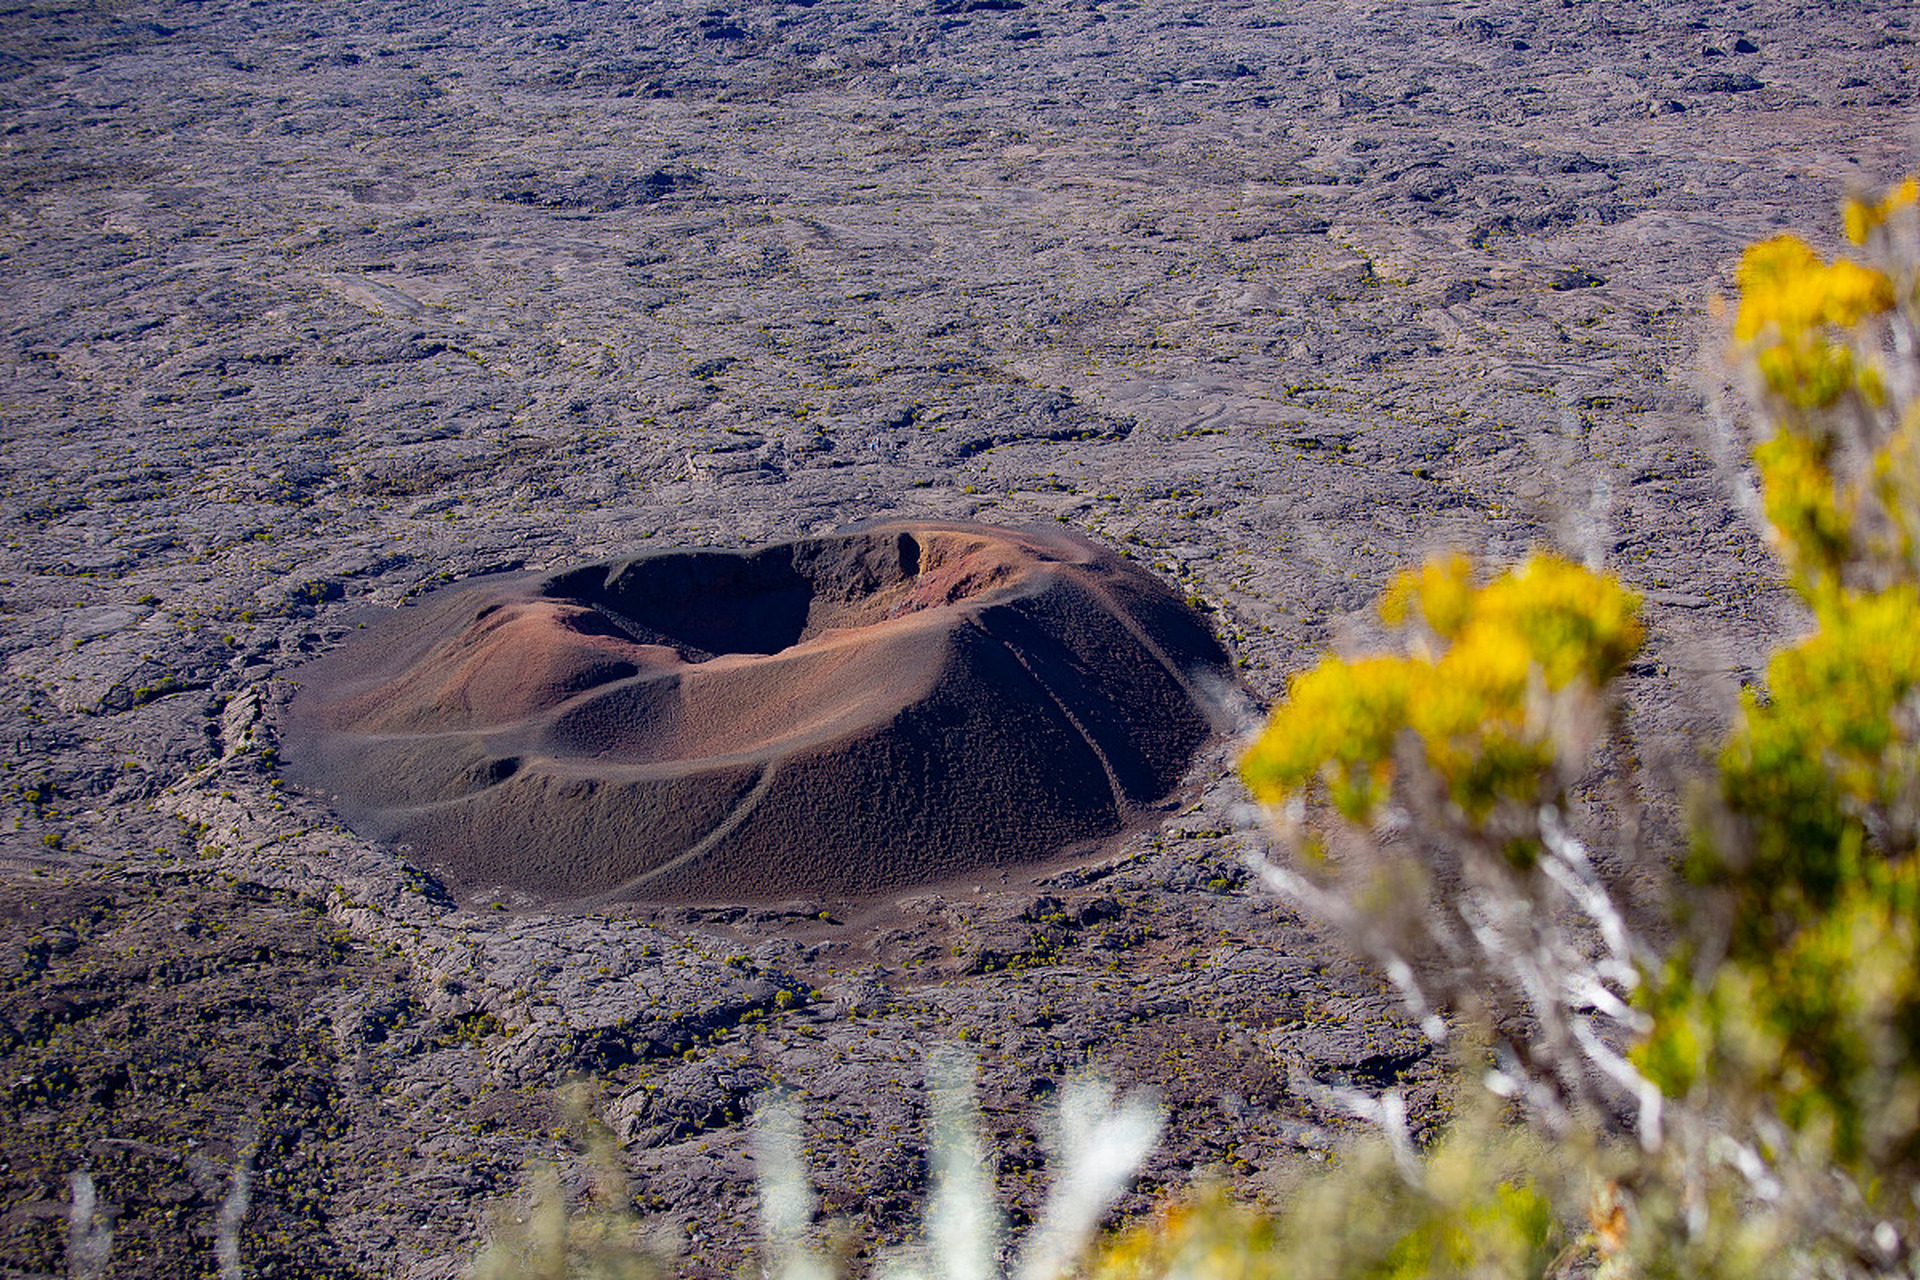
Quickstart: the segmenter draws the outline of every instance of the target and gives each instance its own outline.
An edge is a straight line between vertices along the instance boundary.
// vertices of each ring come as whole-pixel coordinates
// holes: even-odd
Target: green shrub
[[[1381,1142],[1348,1152],[1335,1169],[1300,1181],[1278,1213],[1236,1201],[1224,1188],[1208,1187],[1109,1239],[1087,1269],[1092,1280],[1159,1280],[1166,1276],[1210,1280],[1414,1280],[1421,1277],[1539,1276],[1573,1254],[1552,1201],[1571,1162],[1554,1160],[1534,1134],[1501,1124],[1491,1110],[1479,1108],[1409,1167]]]

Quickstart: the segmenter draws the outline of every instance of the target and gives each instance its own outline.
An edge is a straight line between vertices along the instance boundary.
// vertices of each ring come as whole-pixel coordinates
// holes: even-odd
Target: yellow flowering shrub
[[[1771,659],[1765,693],[1750,692],[1719,760],[1718,778],[1690,863],[1689,929],[1645,997],[1654,1028],[1636,1056],[1649,1077],[1674,1097],[1709,1090],[1731,1114],[1783,1126],[1777,1156],[1850,1173],[1860,1201],[1914,1230],[1920,1181],[1920,572],[1911,537],[1920,499],[1920,400],[1885,403],[1886,381],[1860,379],[1820,403],[1774,379],[1782,343],[1818,328],[1818,342],[1883,357],[1873,326],[1886,315],[1911,330],[1917,316],[1913,261],[1899,248],[1916,230],[1915,184],[1909,180],[1877,203],[1848,203],[1848,238],[1875,251],[1879,264],[1823,263],[1801,251],[1760,246],[1749,252],[1736,342],[1764,374],[1757,405],[1774,432],[1754,452],[1774,542],[1812,614],[1815,630]],[[1916,360],[1909,346],[1895,384],[1912,398]]]
[[[1844,228],[1847,238],[1856,245],[1864,245],[1875,230],[1901,209],[1912,209],[1920,199],[1920,181],[1909,178],[1891,189],[1880,202],[1869,202],[1856,197],[1846,201],[1843,207]]]
[[[1540,1181],[1544,1150],[1524,1133],[1500,1131],[1477,1114],[1466,1118],[1428,1154],[1417,1180],[1408,1180],[1385,1151],[1373,1146],[1350,1152],[1340,1167],[1295,1189],[1287,1212],[1278,1216],[1245,1205],[1215,1185],[1167,1205],[1157,1214],[1114,1235],[1085,1272],[1091,1280],[1454,1280],[1543,1275],[1566,1251],[1568,1233],[1552,1205],[1562,1186]]]
[[[1884,313],[1893,307],[1893,285],[1884,273],[1844,259],[1827,264],[1800,238],[1786,234],[1754,246],[1745,253],[1738,275],[1742,298],[1735,326],[1736,341],[1751,345],[1753,358],[1770,392],[1794,410],[1825,409],[1855,389],[1876,400],[1882,392],[1872,366],[1857,359],[1853,346],[1835,339],[1836,331],[1851,330],[1867,317]]]
[[[1276,805],[1318,785],[1345,819],[1359,824],[1376,819],[1401,768],[1409,762],[1440,780],[1461,817],[1484,821],[1498,804],[1538,805],[1560,784],[1571,703],[1585,707],[1625,666],[1642,643],[1637,597],[1612,580],[1555,556],[1540,553],[1484,585],[1475,585],[1471,565],[1461,557],[1437,559],[1395,581],[1382,602],[1382,615],[1400,634],[1406,653],[1349,660],[1329,658],[1296,678],[1262,735],[1242,761],[1242,773],[1255,797]]]
[[[1846,233],[1863,254],[1829,261],[1792,235],[1753,245],[1742,262],[1733,338],[1760,426],[1752,458],[1773,543],[1814,627],[1771,659],[1764,691],[1749,691],[1697,809],[1692,849],[1669,883],[1677,910],[1665,945],[1618,944],[1623,918],[1595,899],[1597,880],[1556,901],[1542,895],[1583,872],[1585,857],[1552,814],[1596,739],[1597,709],[1642,640],[1635,595],[1610,578],[1541,554],[1483,584],[1460,558],[1439,559],[1396,579],[1381,605],[1396,651],[1357,659],[1331,657],[1296,678],[1241,766],[1251,792],[1294,823],[1323,798],[1350,824],[1386,833],[1333,853],[1295,836],[1295,863],[1266,876],[1382,963],[1415,1009],[1524,1011],[1524,1042],[1489,1018],[1505,1090],[1555,1133],[1591,1140],[1570,1158],[1592,1163],[1579,1273],[1605,1276],[1913,1275],[1920,1250],[1920,539],[1920,185],[1845,206]],[[1442,1151],[1477,1149],[1464,1144],[1428,1153],[1415,1180],[1429,1200],[1381,1191],[1389,1222],[1364,1230],[1381,1248],[1351,1256],[1342,1276],[1543,1275],[1539,1254],[1462,1262],[1477,1238],[1527,1219],[1507,1196],[1541,1195],[1542,1221],[1564,1229],[1580,1217],[1571,1182],[1499,1176],[1448,1198],[1435,1174]],[[1377,889],[1379,867],[1453,859],[1452,879],[1417,912]],[[1581,1081],[1602,1077],[1621,1088],[1608,1107],[1638,1106],[1638,1144],[1622,1142],[1582,1106]],[[1602,947],[1585,971],[1550,922],[1581,904]],[[1607,1042],[1576,1003],[1556,1003],[1551,990],[1571,987],[1602,1009],[1620,992],[1633,1004]],[[1206,1237],[1202,1226],[1170,1219],[1156,1245]],[[1564,1146],[1530,1168],[1566,1173]],[[1474,867],[1475,850],[1497,850],[1496,875]],[[1497,1166],[1498,1141],[1482,1140],[1477,1158]],[[1315,1274],[1293,1263],[1260,1274]]]
[[[1829,466],[1830,445],[1801,436],[1782,433],[1756,447],[1753,460],[1762,482],[1764,510],[1770,525],[1777,533],[1775,541],[1802,575],[1829,580],[1837,577],[1854,542],[1854,524],[1841,502]]]

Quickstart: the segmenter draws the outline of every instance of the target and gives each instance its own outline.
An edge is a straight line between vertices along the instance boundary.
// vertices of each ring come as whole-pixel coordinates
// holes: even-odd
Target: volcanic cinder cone
[[[455,889],[510,887],[550,900],[754,901],[817,894],[861,897],[988,867],[1043,861],[1076,843],[1111,835],[1177,784],[1197,747],[1219,728],[1213,695],[1233,682],[1225,656],[1205,627],[1154,578],[1070,533],[954,524],[888,524],[745,551],[663,551],[551,573],[491,577],[434,593],[300,671],[286,726],[287,766],[295,782],[329,792],[356,828],[403,843]]]

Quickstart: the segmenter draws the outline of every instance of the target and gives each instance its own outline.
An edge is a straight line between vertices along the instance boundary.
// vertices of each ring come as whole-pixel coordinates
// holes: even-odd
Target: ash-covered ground
[[[1916,24],[1904,3],[1173,3],[1169,0],[549,4],[72,3],[12,4],[0,16],[0,530],[5,977],[0,999],[0,1267],[60,1274],[71,1171],[89,1169],[117,1223],[117,1275],[212,1275],[216,1212],[246,1151],[257,1168],[243,1242],[250,1275],[453,1276],[528,1156],[560,1152],[550,1085],[575,1071],[601,1079],[642,1211],[682,1243],[682,1271],[718,1274],[740,1259],[751,1215],[747,1107],[763,1087],[797,1093],[826,1210],[868,1241],[907,1232],[921,1192],[925,1048],[972,1044],[1008,1207],[1032,1212],[1046,1181],[1034,1130],[1048,1095],[1080,1071],[1158,1090],[1173,1119],[1131,1208],[1210,1169],[1253,1191],[1338,1138],[1312,1083],[1405,1084],[1430,1116],[1441,1065],[1380,990],[1247,880],[1242,802],[1221,747],[1163,819],[1084,868],[933,887],[896,900],[559,916],[502,893],[458,900],[277,777],[274,729],[290,672],[379,608],[472,573],[589,561],[656,544],[743,546],[880,517],[1064,523],[1120,547],[1204,608],[1260,696],[1355,628],[1391,570],[1439,547],[1507,557],[1546,542],[1602,559],[1648,596],[1652,644],[1631,685],[1640,759],[1684,762],[1796,619],[1738,502],[1739,415],[1715,401],[1713,308],[1745,243],[1791,227],[1823,235],[1840,195],[1912,167]]]

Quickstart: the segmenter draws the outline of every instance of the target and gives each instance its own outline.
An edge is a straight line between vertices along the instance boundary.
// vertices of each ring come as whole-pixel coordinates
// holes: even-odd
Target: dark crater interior
[[[674,550],[620,558],[554,573],[496,576],[433,593],[295,673],[300,688],[285,714],[287,766],[295,782],[324,791],[359,830],[409,845],[456,892],[513,890],[549,901],[752,901],[815,894],[861,897],[989,868],[1047,861],[1071,846],[1112,835],[1178,784],[1196,749],[1221,727],[1220,699],[1233,684],[1226,656],[1203,624],[1158,581],[1093,543],[1061,530],[922,523],[878,525],[746,551]]]

